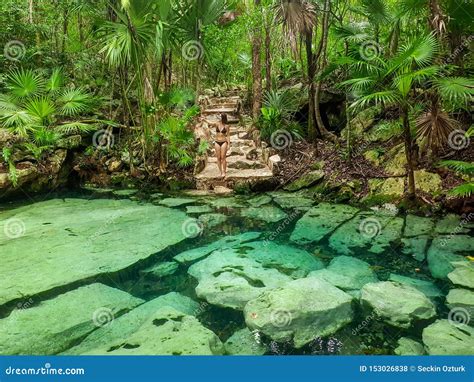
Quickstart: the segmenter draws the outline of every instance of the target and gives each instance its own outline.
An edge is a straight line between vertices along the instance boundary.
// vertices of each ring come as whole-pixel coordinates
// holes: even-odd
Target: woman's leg
[[[226,156],[228,149],[228,144],[227,142],[223,144],[221,148],[221,161],[222,165],[223,175],[226,176],[227,168],[227,156]]]
[[[215,151],[217,162],[218,167],[221,175],[222,177],[222,170],[221,153],[222,149],[220,145],[216,143],[215,144]]]

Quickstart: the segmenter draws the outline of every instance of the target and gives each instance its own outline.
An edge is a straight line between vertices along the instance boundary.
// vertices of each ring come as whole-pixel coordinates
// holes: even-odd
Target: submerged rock
[[[217,226],[227,221],[227,216],[223,214],[217,213],[205,213],[207,214],[200,215],[198,219],[198,221],[202,223],[206,228],[212,228]]]
[[[411,355],[424,355],[425,353],[424,348],[422,344],[416,341],[406,337],[403,337],[398,340],[397,347],[394,351],[395,354],[398,355],[406,356]]]
[[[466,325],[456,325],[447,320],[444,319],[438,320],[424,329],[422,336],[424,345],[426,350],[429,355],[474,355],[474,329]]]
[[[335,230],[339,225],[352,218],[359,210],[353,207],[342,205],[335,205],[324,203],[322,203],[312,208],[300,219],[299,219],[291,236],[290,240],[299,244],[305,244],[319,241],[327,235]]]
[[[214,251],[218,249],[237,248],[244,243],[252,241],[257,239],[261,236],[261,232],[247,232],[239,235],[227,236],[222,238],[205,246],[191,249],[181,253],[174,257],[174,261],[175,260],[181,263],[189,263],[205,257]]]
[[[469,288],[474,289],[474,264],[467,262],[461,261],[463,262],[458,262],[450,263],[456,268],[446,276],[450,279],[453,284],[458,285]]]
[[[353,295],[357,295],[357,293],[365,284],[370,283],[377,282],[378,278],[370,267],[370,264],[356,258],[345,256],[339,256],[332,260],[328,267],[324,269],[309,273],[309,277],[314,277],[322,279],[343,290]]]
[[[434,278],[444,279],[450,273],[455,269],[453,263],[467,262],[462,254],[466,253],[467,254],[471,252],[474,247],[474,238],[466,235],[456,235],[455,237],[449,236],[441,236],[434,238],[427,254],[428,266],[431,273]]]
[[[474,325],[474,292],[470,290],[464,289],[451,289],[446,297],[446,304],[451,310],[450,314],[453,320],[457,320],[461,323],[467,324]]]
[[[264,292],[256,298],[248,302],[244,309],[245,320],[248,328],[258,330],[276,341],[294,341],[295,347],[300,348],[315,338],[329,336],[353,320],[352,297],[341,290],[322,280],[310,277],[290,282],[280,288]]]
[[[196,199],[186,198],[181,198],[175,197],[177,198],[166,198],[159,201],[159,204],[168,207],[178,207],[183,206],[188,204],[192,204],[196,202]]]
[[[411,237],[431,234],[434,228],[435,224],[434,220],[430,218],[421,217],[413,215],[407,215],[405,220],[404,237]]]
[[[359,214],[353,219],[344,224],[335,231],[329,239],[330,247],[342,254],[350,255],[354,253],[354,248],[361,248],[368,247],[368,251],[379,254],[386,250],[390,244],[400,238],[403,225],[403,219],[379,213],[379,214],[364,212]]]
[[[149,204],[141,204],[125,199],[116,200],[104,199],[54,199],[3,212],[0,223],[4,231],[13,224],[19,227],[23,236],[14,239],[0,234],[0,246],[2,250],[2,265],[0,269],[0,305],[21,297],[30,296],[94,276],[116,272],[125,269],[158,252],[185,239],[182,229],[182,224],[188,217],[183,212]]]
[[[271,193],[268,193],[274,197],[274,201],[282,208],[287,209],[304,207],[308,207],[313,206],[314,202],[311,198],[306,197],[302,194],[296,193],[275,192]]]
[[[386,281],[387,282],[370,283],[365,285],[361,291],[361,302],[375,311],[377,315],[390,325],[401,328],[409,328],[416,321],[430,319],[436,315],[435,305],[420,291],[408,285]]]
[[[39,305],[26,309],[15,310],[6,318],[0,320],[0,354],[7,355],[52,355],[66,350],[79,340],[99,327],[113,324],[114,317],[132,309],[144,301],[134,297],[127,293],[120,290],[96,283],[60,295],[50,300],[42,301]]]
[[[112,325],[101,327],[90,334],[78,345],[70,349],[63,353],[68,355],[93,354],[107,354],[107,350],[115,343],[120,341],[132,335],[156,312],[165,307],[170,307],[187,315],[195,315],[199,308],[199,304],[188,297],[175,292],[173,292],[160,296],[139,306],[114,320]]]
[[[189,214],[203,214],[212,212],[213,210],[210,206],[206,205],[200,205],[196,206],[187,206],[186,208],[186,212]]]
[[[159,263],[141,271],[139,272],[145,275],[150,275],[156,278],[159,278],[167,276],[174,274],[177,270],[179,266],[179,264],[173,261],[171,262],[165,262]]]
[[[392,281],[411,286],[417,289],[422,292],[428,297],[434,298],[443,296],[443,294],[439,288],[432,282],[424,280],[412,278],[404,276],[391,273],[388,281]]]
[[[248,218],[259,220],[269,223],[274,223],[286,218],[288,215],[282,210],[276,207],[272,206],[262,206],[260,207],[253,207],[242,209],[241,215]]]
[[[268,195],[263,194],[263,195],[256,196],[252,198],[247,200],[248,204],[253,207],[258,207],[271,203],[272,199],[272,197]]]
[[[258,339],[259,337],[257,332],[253,333],[247,328],[245,328],[235,332],[224,344],[225,348],[226,354],[233,355],[263,355],[266,351],[266,347],[260,343]]]
[[[402,250],[404,254],[411,255],[415,260],[420,261],[424,261],[426,257],[426,252],[429,240],[429,236],[425,235],[420,236],[408,238],[402,238],[403,248]]]
[[[278,270],[270,268],[264,268],[259,262],[240,254],[238,250],[234,249],[226,249],[216,251],[203,260],[191,266],[188,271],[190,275],[196,278],[199,282],[196,288],[196,293],[198,297],[205,299],[210,303],[218,306],[229,307],[235,309],[242,309],[249,300],[255,298],[268,288],[275,288],[284,284],[292,280],[289,276],[282,274]]]
[[[473,224],[461,219],[458,215],[452,214],[448,214],[437,222],[435,229],[436,233],[450,235],[455,235],[463,233],[469,233],[469,228],[473,228]]]
[[[127,336],[123,336],[115,342],[103,347],[93,349],[82,354],[89,355],[105,354],[108,355],[220,355],[224,354],[224,349],[223,345],[217,336],[210,330],[204,327],[196,318],[186,314],[171,307],[163,307],[153,312],[141,326],[131,334]]]

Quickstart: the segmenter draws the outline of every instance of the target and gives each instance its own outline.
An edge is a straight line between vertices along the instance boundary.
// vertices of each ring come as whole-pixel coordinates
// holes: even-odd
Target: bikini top
[[[219,130],[219,125],[217,125],[216,128],[216,132],[219,133],[225,134],[227,133],[227,129],[224,125],[224,128],[221,130]]]

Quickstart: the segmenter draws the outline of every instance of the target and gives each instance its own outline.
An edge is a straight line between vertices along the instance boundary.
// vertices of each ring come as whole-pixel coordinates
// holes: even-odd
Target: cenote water
[[[448,215],[435,218],[403,216],[392,205],[369,211],[343,205],[319,204],[302,195],[279,192],[248,196],[214,197],[201,195],[148,193],[131,190],[85,190],[6,204],[0,210],[1,235],[0,354],[296,354],[438,354],[449,336],[457,337],[448,352],[472,353],[472,329],[467,324],[472,311],[472,263],[473,234],[472,219]]]

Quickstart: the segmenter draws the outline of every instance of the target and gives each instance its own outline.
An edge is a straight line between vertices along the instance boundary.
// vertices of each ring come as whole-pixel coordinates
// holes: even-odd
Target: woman
[[[222,177],[226,177],[227,168],[227,164],[226,155],[228,150],[230,146],[230,129],[228,125],[227,114],[221,114],[221,121],[216,124],[216,128],[215,149],[218,167]]]

